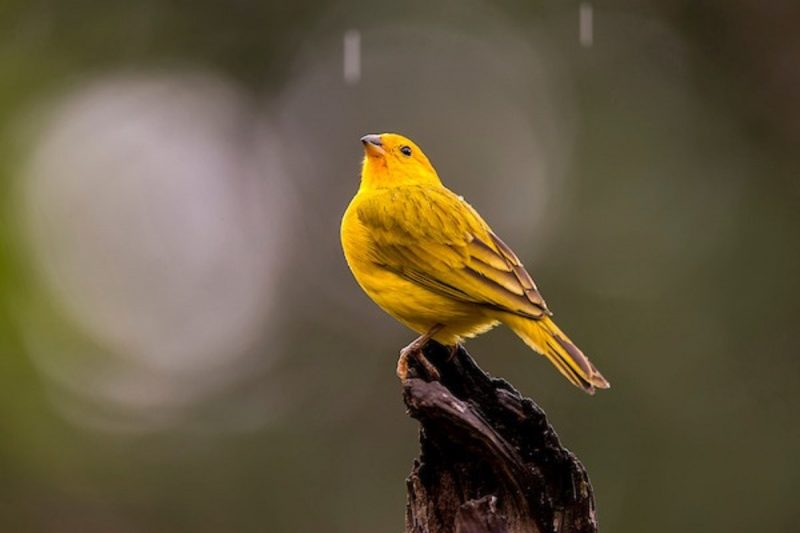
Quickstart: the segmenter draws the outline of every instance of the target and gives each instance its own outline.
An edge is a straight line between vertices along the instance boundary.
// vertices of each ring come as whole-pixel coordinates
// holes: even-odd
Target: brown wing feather
[[[530,301],[544,310],[546,314],[552,315],[532,278],[526,270],[519,259],[510,247],[505,244],[494,232],[490,231],[489,235],[495,245],[511,266],[513,271],[520,283],[523,287],[526,295]]]

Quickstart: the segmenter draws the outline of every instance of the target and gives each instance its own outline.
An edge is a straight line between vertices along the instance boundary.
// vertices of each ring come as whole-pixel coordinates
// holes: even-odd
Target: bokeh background
[[[593,5],[593,35],[579,35],[579,3],[548,1],[355,2],[351,1],[110,1],[4,0],[0,16],[0,532],[393,532],[402,530],[406,475],[416,451],[416,424],[405,416],[394,371],[396,352],[413,337],[363,296],[347,270],[338,242],[338,221],[357,186],[363,133],[397,130],[419,141],[449,186],[467,198],[526,262],[560,322],[615,386],[591,399],[579,392],[505,330],[497,330],[469,344],[471,352],[488,371],[507,378],[546,409],[566,445],[583,459],[594,483],[602,530],[617,532],[732,531],[796,531],[798,522],[800,370],[800,5],[793,1],[614,1]]]

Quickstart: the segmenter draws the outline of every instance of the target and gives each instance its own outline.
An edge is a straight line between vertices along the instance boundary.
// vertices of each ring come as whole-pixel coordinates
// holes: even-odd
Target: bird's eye
[[[411,148],[408,146],[403,146],[400,148],[400,152],[404,154],[406,156],[411,156],[412,152]]]

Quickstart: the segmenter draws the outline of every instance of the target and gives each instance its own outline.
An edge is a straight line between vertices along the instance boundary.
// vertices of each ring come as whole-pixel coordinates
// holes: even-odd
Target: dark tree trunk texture
[[[421,533],[551,533],[588,533],[597,531],[593,493],[586,470],[576,457],[562,446],[545,413],[531,400],[523,397],[506,381],[489,377],[461,347],[449,362],[449,349],[430,341],[424,350],[427,357],[441,372],[440,381],[427,381],[423,368],[411,359],[411,377],[404,386],[404,398],[409,414],[420,422],[420,454],[407,481],[406,532]]]

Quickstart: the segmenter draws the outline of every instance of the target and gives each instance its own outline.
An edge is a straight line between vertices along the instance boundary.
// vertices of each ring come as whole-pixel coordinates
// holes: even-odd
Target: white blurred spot
[[[580,44],[584,47],[591,47],[593,44],[593,6],[588,2],[581,2],[579,9],[579,38]]]
[[[78,328],[80,342],[45,321],[32,321],[27,328],[32,357],[53,383],[72,395],[72,404],[59,397],[59,409],[84,424],[117,426],[123,423],[119,411],[130,417],[129,425],[167,419],[181,407],[243,376],[276,356],[275,352],[250,356],[268,321],[281,253],[285,213],[282,196],[283,171],[275,149],[265,157],[255,147],[272,144],[268,128],[257,129],[266,139],[254,139],[253,109],[234,86],[212,75],[133,77],[101,79],[60,100],[46,120],[22,180],[22,204],[36,267],[61,320]]]
[[[361,77],[361,33],[357,30],[349,30],[344,34],[343,59],[343,74],[345,82],[350,85],[358,83]]]

